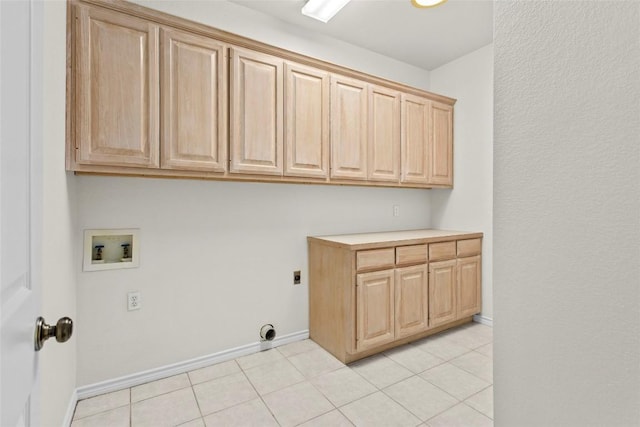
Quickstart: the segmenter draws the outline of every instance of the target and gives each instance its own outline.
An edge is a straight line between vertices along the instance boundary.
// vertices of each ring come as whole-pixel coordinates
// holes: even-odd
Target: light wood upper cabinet
[[[433,262],[429,264],[429,326],[433,327],[453,321],[457,319],[456,300],[457,291],[456,282],[457,263],[455,259],[445,261]]]
[[[273,56],[234,47],[230,49],[231,63],[230,78],[231,82],[230,107],[230,172],[241,173],[275,175],[283,175],[283,60]]]
[[[77,7],[76,11],[75,56],[75,159],[76,163],[84,165],[101,165],[154,168],[159,166],[159,89],[158,26],[151,22],[128,15],[91,7]]]
[[[481,311],[481,255],[457,259],[457,300],[458,301],[457,308],[458,312],[457,315],[459,318],[476,314]]]
[[[225,172],[227,168],[227,86],[226,46],[211,39],[172,29],[162,29],[161,34],[162,127],[161,150],[161,167],[169,169],[200,170],[218,172]]]
[[[427,184],[429,177],[428,149],[429,131],[429,115],[430,101],[424,98],[406,94],[402,94],[401,152],[401,174],[402,172],[401,182],[406,183]]]
[[[102,0],[68,0],[67,75],[67,127],[66,168],[77,173],[113,174],[229,180],[418,188],[453,187],[453,106],[455,100],[261,43],[124,1]]]
[[[369,85],[369,103],[368,134],[369,138],[368,145],[368,179],[372,181],[383,181],[398,182],[400,178],[400,93],[378,86]]]
[[[285,66],[285,168],[284,175],[289,176],[327,178],[329,174],[329,99],[330,92],[329,79],[329,73],[309,67],[287,62]]]
[[[429,173],[428,183],[436,185],[442,185],[453,186],[453,110],[452,106],[435,102],[431,102],[430,117],[429,154],[430,165],[428,169]]]
[[[394,337],[394,270],[384,270],[376,272],[357,274],[357,305],[356,309],[357,315],[357,338],[356,349],[360,351],[392,341]]]
[[[334,75],[331,78],[331,177],[355,180],[367,180],[367,175],[367,86],[365,82]]]
[[[428,325],[429,299],[427,264],[395,269],[395,337],[396,339],[411,335],[426,330]]]

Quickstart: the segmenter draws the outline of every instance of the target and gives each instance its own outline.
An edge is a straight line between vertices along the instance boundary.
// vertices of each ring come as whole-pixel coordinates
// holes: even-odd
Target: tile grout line
[[[275,415],[262,396],[255,387],[255,386],[251,381],[247,375],[244,369],[237,360],[238,359],[234,359],[234,360],[240,368],[242,373],[245,377],[251,386],[254,390],[258,397],[278,426],[281,426],[281,424]],[[237,407],[240,403],[237,405],[233,405]],[[281,355],[282,353],[278,351]],[[275,350],[277,351],[277,347]],[[256,365],[259,366],[261,365]],[[216,411],[219,412],[221,411]]]
[[[493,383],[490,384],[490,385],[474,394],[468,397],[461,402],[463,403],[470,407],[478,412],[479,412],[486,416],[492,420],[494,418],[487,415],[475,408],[468,404],[466,401],[471,398],[487,390],[492,387],[493,387]],[[492,410],[493,408],[493,401],[492,403]]]
[[[198,411],[200,415],[199,419],[200,418],[203,422],[203,424],[205,424],[204,417],[199,401],[194,388],[194,385],[188,372],[185,372],[186,375],[190,385],[190,388],[194,397],[194,399],[198,408]]]

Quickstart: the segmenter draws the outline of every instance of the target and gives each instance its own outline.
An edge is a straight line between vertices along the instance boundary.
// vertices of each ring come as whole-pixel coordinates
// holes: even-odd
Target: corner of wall
[[[454,111],[454,188],[450,190],[431,190],[431,219],[433,228],[456,229],[468,231],[479,231],[484,232],[482,277],[483,289],[482,295],[483,303],[482,317],[493,319],[493,280],[492,267],[493,237],[493,45],[489,44],[432,71],[430,75],[432,91],[444,93],[457,99]]]

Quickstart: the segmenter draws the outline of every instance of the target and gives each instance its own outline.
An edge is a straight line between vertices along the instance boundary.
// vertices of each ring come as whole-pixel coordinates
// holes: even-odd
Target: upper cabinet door
[[[328,177],[329,161],[329,74],[320,70],[292,63],[285,63],[285,176],[313,177],[324,178]]]
[[[76,8],[78,25],[75,41],[76,68],[75,85],[75,122],[76,162],[80,164],[156,168],[159,164],[159,101],[158,26],[151,22],[116,12],[90,7],[80,6]]]
[[[162,169],[200,170],[218,172],[225,172],[227,163],[227,84],[226,47],[212,39],[172,29],[162,29],[161,45],[162,83],[162,140],[161,151]]]
[[[398,182],[400,178],[400,93],[377,86],[369,86],[369,113],[368,179],[374,181],[383,181]]]
[[[424,98],[419,97],[407,94],[402,94],[402,129],[401,133],[402,159],[401,164],[402,182],[409,183],[427,184],[429,177],[428,148],[429,126],[429,115],[430,101]]]
[[[331,80],[331,177],[358,180],[367,180],[367,83],[334,75]]]
[[[442,103],[431,102],[431,128],[429,145],[430,151],[429,184],[453,186],[453,107]]]
[[[230,142],[231,158],[230,171],[254,174],[283,175],[283,60],[273,56],[234,47],[230,49],[231,61],[231,85],[230,108],[231,122]]]

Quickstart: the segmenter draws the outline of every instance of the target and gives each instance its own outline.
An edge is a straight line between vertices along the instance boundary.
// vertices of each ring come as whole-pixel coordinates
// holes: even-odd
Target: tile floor
[[[492,328],[473,323],[368,358],[345,366],[311,340],[301,341],[150,383],[80,401],[77,405],[72,427],[167,426],[203,427],[218,426],[328,426],[390,426],[469,427],[493,425],[492,346]]]

